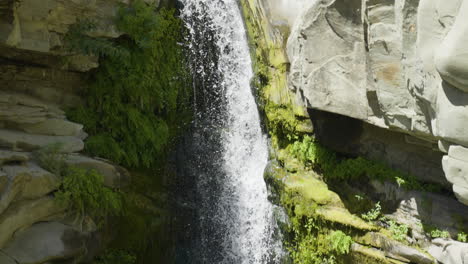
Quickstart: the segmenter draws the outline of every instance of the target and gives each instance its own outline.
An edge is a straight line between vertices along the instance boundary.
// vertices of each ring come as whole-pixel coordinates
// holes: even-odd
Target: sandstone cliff
[[[76,259],[85,260],[95,254],[101,242],[97,233],[98,229],[91,219],[87,219],[79,223],[70,215],[68,210],[54,200],[54,194],[61,184],[61,176],[42,168],[35,152],[45,147],[58,144],[67,164],[77,167],[96,170],[103,175],[107,186],[114,187],[119,185],[122,177],[127,177],[127,171],[104,160],[94,159],[78,154],[84,147],[83,141],[87,136],[82,125],[67,120],[64,109],[81,104],[79,94],[84,86],[84,73],[99,66],[97,57],[70,52],[65,46],[64,37],[72,25],[82,20],[91,19],[97,23],[96,29],[90,34],[94,37],[116,38],[121,35],[116,29],[114,22],[119,3],[124,1],[64,1],[58,0],[36,1],[9,1],[0,2],[0,263],[48,263],[61,260],[72,261]]]
[[[466,225],[452,225],[467,216],[468,195],[467,114],[467,76],[466,23],[467,1],[443,1],[431,0],[409,1],[322,0],[312,1],[272,1],[252,0],[242,1],[252,47],[257,64],[258,87],[270,129],[278,124],[294,134],[312,133],[320,143],[348,157],[361,156],[388,164],[392,168],[412,174],[418,182],[435,184],[446,190],[443,195],[421,191],[405,191],[396,184],[371,180],[372,187],[360,190],[378,199],[393,204],[388,216],[411,227],[415,241],[410,243],[425,248],[442,263],[464,263],[468,247],[464,244],[433,240],[432,248],[417,241],[426,235],[415,223],[430,223],[454,233],[466,229]],[[284,153],[288,148],[275,143],[278,134],[276,128],[272,133],[277,159],[284,171],[275,176],[286,183],[286,188],[296,188],[304,182],[287,183],[305,173]],[[373,248],[381,248],[389,258],[403,255],[399,252],[389,253],[387,248],[373,244]],[[344,182],[336,191],[345,202],[347,193]],[[293,116],[284,116],[282,109],[294,112]],[[351,211],[358,201],[344,206]],[[311,192],[315,192],[312,187],[302,186]],[[412,259],[416,264],[426,261]],[[313,121],[313,127],[307,124],[308,120]],[[267,178],[275,177],[267,173]]]

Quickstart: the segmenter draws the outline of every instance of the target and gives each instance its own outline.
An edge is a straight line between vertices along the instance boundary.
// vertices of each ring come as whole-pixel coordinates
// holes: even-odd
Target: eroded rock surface
[[[427,145],[427,152],[438,152],[433,146],[440,140],[454,146],[468,146],[468,84],[467,43],[468,27],[465,22],[468,12],[468,1],[456,0],[447,2],[438,0],[404,1],[319,0],[310,5],[304,5],[304,10],[294,24],[287,45],[287,50],[290,63],[289,87],[301,95],[303,103],[307,107],[350,117],[387,129],[410,135]],[[468,190],[465,183],[460,182],[466,168],[463,159],[455,159],[449,155],[444,158],[444,169],[448,181],[454,184],[453,188],[460,201],[466,203]],[[439,175],[442,182],[444,175]]]

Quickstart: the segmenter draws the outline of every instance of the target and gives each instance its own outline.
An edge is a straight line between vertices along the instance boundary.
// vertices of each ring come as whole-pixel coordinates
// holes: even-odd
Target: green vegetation
[[[366,213],[361,215],[361,217],[365,220],[369,221],[369,222],[373,221],[378,220],[381,214],[381,207],[380,202],[377,202],[374,208],[370,210],[370,211]]]
[[[59,189],[55,194],[57,201],[83,219],[85,216],[89,216],[100,225],[107,217],[120,215],[122,212],[122,201],[120,193],[105,186],[104,183],[104,177],[95,170],[89,170],[67,165],[65,161],[66,157],[64,154],[60,153],[61,145],[55,144],[46,147],[36,152],[35,155],[41,167],[50,171],[62,178],[62,184]]]
[[[94,170],[80,169],[81,168],[70,167],[67,172],[63,177],[63,182],[61,187],[55,195],[56,199],[65,206],[76,212],[81,216],[89,215],[100,225],[104,224],[104,220],[110,216],[116,216],[122,214],[122,201],[119,193],[109,188],[104,186],[104,180],[103,176]]]
[[[460,232],[459,234],[458,232],[457,239],[458,241],[466,243],[468,240],[468,235],[466,233],[462,232]]]
[[[431,238],[450,238],[450,235],[448,231],[442,230],[435,228],[431,230],[430,229],[429,235],[430,233]]]
[[[108,40],[90,38],[85,33],[93,29],[92,23],[83,22],[74,28],[66,38],[71,49],[88,54],[100,56],[100,67],[89,76],[89,84],[84,93],[85,104],[68,112],[69,119],[83,124],[90,136],[86,143],[85,151],[92,155],[106,158],[127,167],[138,168],[155,168],[158,158],[162,156],[173,138],[190,118],[188,101],[190,97],[190,82],[180,42],[183,36],[182,21],[174,16],[174,10],[160,9],[156,14],[154,5],[149,5],[140,0],[136,0],[129,7],[123,6],[118,13],[117,26],[120,31],[125,32],[125,36],[114,42]]]
[[[348,254],[351,246],[353,242],[352,238],[341,231],[333,231],[328,238],[330,244],[333,251],[340,255],[343,254]]]
[[[107,252],[101,256],[97,257],[93,262],[92,264],[135,264],[136,262],[136,257],[129,253],[125,251],[117,250],[114,250]]]
[[[414,176],[394,170],[381,163],[365,159],[361,157],[353,158],[341,158],[335,153],[321,146],[308,136],[304,136],[302,141],[297,141],[289,146],[289,150],[292,155],[304,163],[303,164],[321,172],[326,179],[331,181],[335,180],[342,181],[347,181],[361,179],[366,176],[369,179],[377,179],[381,181],[386,181],[393,182],[408,190],[412,190],[431,191],[431,192],[440,191],[441,187],[434,184],[424,184],[418,181]]]
[[[396,223],[395,221],[391,220],[387,221],[387,222],[389,225],[389,229],[394,239],[400,241],[405,241],[407,236],[408,232],[409,229],[407,225],[403,224]]]
[[[342,256],[349,254],[350,248],[353,242],[352,238],[340,230],[328,232],[326,228],[317,219],[310,218],[303,227],[296,225],[294,226],[295,237],[294,241],[288,246],[293,262],[300,264],[321,264],[326,263],[328,264],[343,263],[343,259]]]

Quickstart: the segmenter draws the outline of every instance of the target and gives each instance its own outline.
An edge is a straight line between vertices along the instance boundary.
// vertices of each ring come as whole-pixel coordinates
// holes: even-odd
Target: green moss
[[[353,158],[341,158],[335,153],[317,143],[310,136],[304,136],[302,141],[296,141],[287,148],[293,156],[302,161],[304,165],[321,172],[327,181],[336,181],[340,182],[347,181],[351,181],[366,178],[392,182],[408,190],[417,190],[434,192],[441,191],[441,186],[433,184],[425,184],[421,183],[413,176],[390,168],[382,163],[366,159],[361,157]]]

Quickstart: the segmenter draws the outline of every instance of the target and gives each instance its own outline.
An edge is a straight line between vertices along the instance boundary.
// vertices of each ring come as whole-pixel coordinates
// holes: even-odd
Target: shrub
[[[432,238],[450,238],[450,236],[449,232],[444,230],[445,231],[443,231],[439,229],[432,229],[430,232],[431,239]]]
[[[81,216],[90,215],[98,224],[102,224],[106,217],[120,215],[122,208],[122,202],[120,194],[105,186],[103,176],[94,170],[89,170],[73,167],[69,167],[63,178],[63,182],[61,188],[55,194],[57,200],[77,213]]]
[[[433,184],[421,184],[414,176],[394,170],[383,164],[375,161],[368,160],[362,157],[352,158],[341,158],[335,153],[317,143],[309,136],[304,136],[302,141],[296,141],[288,147],[291,154],[302,162],[305,166],[310,166],[321,171],[326,180],[345,181],[360,179],[364,177],[371,179],[377,179],[381,181],[388,181],[396,183],[399,186],[409,190],[417,190],[437,192],[442,190],[440,186]]]
[[[116,42],[104,45],[101,40],[95,41],[88,39],[84,31],[80,34],[75,31],[66,39],[73,44],[69,45],[76,50],[100,55],[100,67],[90,75],[88,87],[83,95],[86,105],[68,111],[70,119],[83,124],[90,136],[86,143],[85,151],[93,155],[103,157],[128,167],[147,168],[153,167],[176,133],[190,119],[189,102],[190,79],[184,63],[184,58],[180,44],[183,37],[181,20],[175,17],[174,10],[161,9],[156,14],[154,5],[149,5],[140,0],[135,0],[131,6],[120,8],[117,23],[118,28],[127,34]],[[80,29],[85,31],[93,28],[83,25]]]
[[[66,165],[66,155],[60,152],[61,144],[54,144],[45,147],[35,152],[35,156],[40,166],[62,178],[62,183],[59,189],[55,194],[57,201],[70,210],[77,213],[78,216],[83,217],[87,215],[91,216],[100,225],[106,217],[120,214],[122,210],[122,200],[120,194],[104,185],[104,177],[95,170],[89,170]]]

